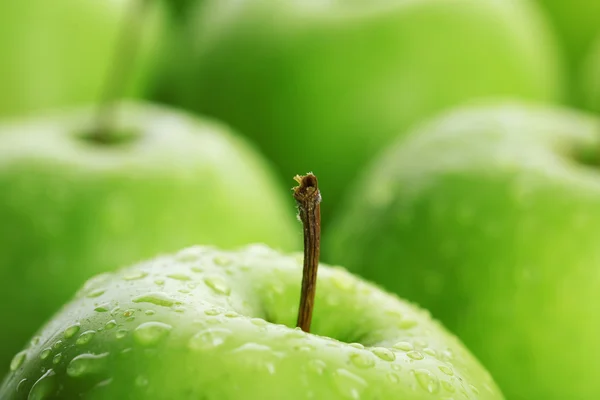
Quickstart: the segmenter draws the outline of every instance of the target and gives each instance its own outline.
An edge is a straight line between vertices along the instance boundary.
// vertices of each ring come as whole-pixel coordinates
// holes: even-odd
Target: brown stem
[[[96,115],[96,122],[93,130],[91,134],[91,138],[100,143],[111,143],[110,131],[114,121],[115,102],[122,97],[128,80],[135,64],[136,56],[140,46],[139,44],[144,17],[149,0],[133,0],[130,9],[125,17],[117,37],[117,41],[109,68],[102,89]]]
[[[301,295],[297,322],[297,326],[306,332],[310,332],[310,328],[312,317],[316,287],[317,273],[319,261],[320,247],[321,225],[320,207],[321,197],[316,176],[310,173],[304,176],[296,176],[294,179],[298,182],[299,186],[295,187],[293,194],[298,206],[300,220],[303,222],[304,245],[304,256]]]

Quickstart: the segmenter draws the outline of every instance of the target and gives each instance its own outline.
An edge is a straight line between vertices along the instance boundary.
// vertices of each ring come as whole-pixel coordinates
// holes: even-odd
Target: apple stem
[[[304,250],[303,271],[300,302],[298,314],[297,325],[305,332],[310,332],[310,328],[313,311],[320,251],[321,227],[321,221],[320,204],[322,199],[318,186],[318,182],[316,176],[309,172],[307,175],[301,176],[298,175],[293,178],[299,185],[293,189],[293,194],[298,206],[299,213],[299,217],[303,225],[304,245]]]
[[[111,142],[110,131],[114,121],[115,102],[122,97],[128,80],[133,70],[141,36],[142,25],[149,0],[133,0],[119,31],[110,65],[102,87],[96,115],[96,123],[90,137],[97,142],[106,144]]]

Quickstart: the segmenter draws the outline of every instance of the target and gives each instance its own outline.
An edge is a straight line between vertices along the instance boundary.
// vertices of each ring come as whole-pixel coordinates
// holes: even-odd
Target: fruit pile
[[[384,0],[360,1],[298,0],[23,0],[0,2],[0,274],[3,321],[0,336],[0,400],[235,400],[239,399],[558,400],[595,400],[600,398],[600,317],[600,45],[600,0]]]

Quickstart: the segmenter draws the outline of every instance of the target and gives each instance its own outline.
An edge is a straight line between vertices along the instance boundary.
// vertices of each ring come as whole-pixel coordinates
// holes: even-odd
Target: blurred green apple
[[[126,16],[139,0],[8,0],[0,2],[0,93],[0,116],[29,115],[41,110],[87,103],[98,99],[114,62],[114,54],[119,44],[118,38],[125,24],[131,23]],[[157,2],[152,1],[144,15],[139,15],[143,20],[138,31],[130,34],[141,36],[140,49],[135,60],[130,60],[133,75],[124,91],[127,95],[139,94],[152,74],[152,68],[158,53],[158,43],[164,14]]]
[[[254,245],[241,250],[227,252],[205,247],[188,248],[173,256],[165,256],[92,279],[72,302],[63,308],[33,339],[28,347],[13,358],[11,369],[0,390],[2,400],[35,399],[129,399],[133,400],[184,399],[382,399],[427,400],[454,398],[496,400],[504,398],[490,376],[460,342],[424,311],[353,276],[341,268],[320,267],[312,335],[291,327],[296,319],[302,266],[302,256],[287,256],[263,246]]]
[[[600,1],[596,0],[536,0],[546,12],[556,31],[558,39],[561,45],[571,73],[572,80],[569,87],[576,93],[571,93],[572,99],[577,104],[581,103],[581,93],[578,92],[579,88],[579,77],[581,74],[582,62],[585,58],[595,38],[600,32]]]
[[[268,168],[249,146],[221,126],[154,106],[125,103],[118,105],[115,129],[108,133],[112,141],[100,143],[87,134],[95,110],[85,109],[0,126],[0,263],[0,282],[4,283],[0,296],[4,321],[0,335],[0,363],[7,365],[13,352],[22,346],[38,327],[69,299],[84,280],[95,274],[166,251],[171,251],[200,241],[225,247],[238,246],[258,239],[281,249],[294,249],[301,238],[294,233],[294,211],[288,209]]]
[[[591,50],[585,60],[581,80],[581,87],[585,96],[585,106],[594,111],[600,113],[600,35],[591,48]]]
[[[253,138],[286,178],[300,171],[314,171],[328,190],[324,207],[334,207],[346,183],[367,160],[399,132],[422,118],[446,108],[478,97],[509,96],[553,102],[561,97],[560,74],[554,47],[537,9],[521,0],[439,0],[354,2],[267,0],[219,0],[200,2],[195,12],[190,11],[188,30],[181,33],[180,41],[191,41],[180,59],[174,58],[175,74],[166,83],[179,97],[173,101],[188,108],[218,117]],[[299,142],[313,143],[310,152],[304,151]]]
[[[386,152],[359,181],[325,240],[327,256],[347,265],[350,269],[429,309],[462,339],[491,372],[508,398],[517,400],[544,399],[548,400],[593,399],[600,393],[600,383],[594,372],[600,370],[600,321],[597,311],[600,306],[600,251],[598,231],[600,226],[600,120],[569,110],[534,106],[504,104],[461,109],[428,123]]]

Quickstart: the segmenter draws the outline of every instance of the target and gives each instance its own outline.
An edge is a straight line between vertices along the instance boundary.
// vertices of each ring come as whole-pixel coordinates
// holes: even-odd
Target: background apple
[[[578,105],[582,105],[582,94],[579,90],[579,80],[582,70],[582,63],[589,51],[594,40],[600,33],[600,2],[595,0],[536,0],[546,12],[552,24],[555,29],[571,75],[570,88],[571,101]]]
[[[312,335],[289,327],[296,321],[302,266],[302,256],[286,256],[256,244],[233,253],[204,247],[188,248],[173,256],[166,256],[93,279],[81,290],[79,296],[67,306],[33,338],[31,345],[13,358],[12,369],[0,389],[0,397],[6,400],[31,398],[136,399],[361,399],[394,399],[415,400],[461,398],[499,400],[503,397],[489,375],[459,341],[422,310],[354,277],[341,268],[320,267]]]
[[[585,105],[590,109],[596,112],[600,113],[600,35],[599,35],[584,62],[584,68],[580,83],[584,94],[585,94]]]
[[[179,51],[180,58],[173,57],[173,72],[167,81],[172,102],[222,119],[254,139],[287,179],[299,171],[314,171],[328,190],[324,218],[336,205],[340,194],[359,167],[394,136],[422,118],[450,106],[482,96],[512,96],[543,101],[555,101],[561,97],[561,78],[553,44],[538,11],[533,5],[520,1],[463,0],[379,1],[356,4],[326,1],[278,1],[245,0],[197,2],[196,11],[190,10],[187,28],[182,30],[180,42],[188,41],[187,51]],[[313,143],[310,152],[304,151],[301,143]]]
[[[112,0],[108,1],[88,0],[9,0],[0,2],[0,94],[0,116],[29,115],[41,110],[98,101],[113,62],[118,39],[124,24],[130,24],[128,14],[139,0]],[[153,73],[154,65],[159,54],[159,45],[163,14],[158,1],[148,1],[148,11],[138,16],[143,19],[139,31],[131,34],[141,36],[140,49],[136,54],[136,58],[129,63],[133,65],[132,74],[124,93],[131,96],[143,91]]]
[[[600,224],[600,120],[573,111],[535,106],[505,104],[458,110],[426,124],[390,149],[356,183],[352,197],[348,196],[345,210],[333,224],[324,241],[327,259],[339,261],[354,271],[427,308],[458,335],[491,372],[508,398],[517,400],[534,399],[593,399],[600,391],[600,383],[594,373],[600,369],[600,318],[597,311],[600,306],[600,247],[598,243]]]
[[[266,165],[245,142],[234,136],[225,127],[154,106],[124,103],[117,106],[116,124],[110,133],[113,142],[99,143],[85,136],[93,120],[95,109],[83,109],[0,126],[0,276],[0,304],[4,304],[0,351],[0,364],[7,365],[13,355],[45,320],[70,298],[81,283],[94,274],[199,241],[227,247],[238,246],[258,239],[281,249],[293,249],[302,239],[294,233],[294,208],[288,208]]]

